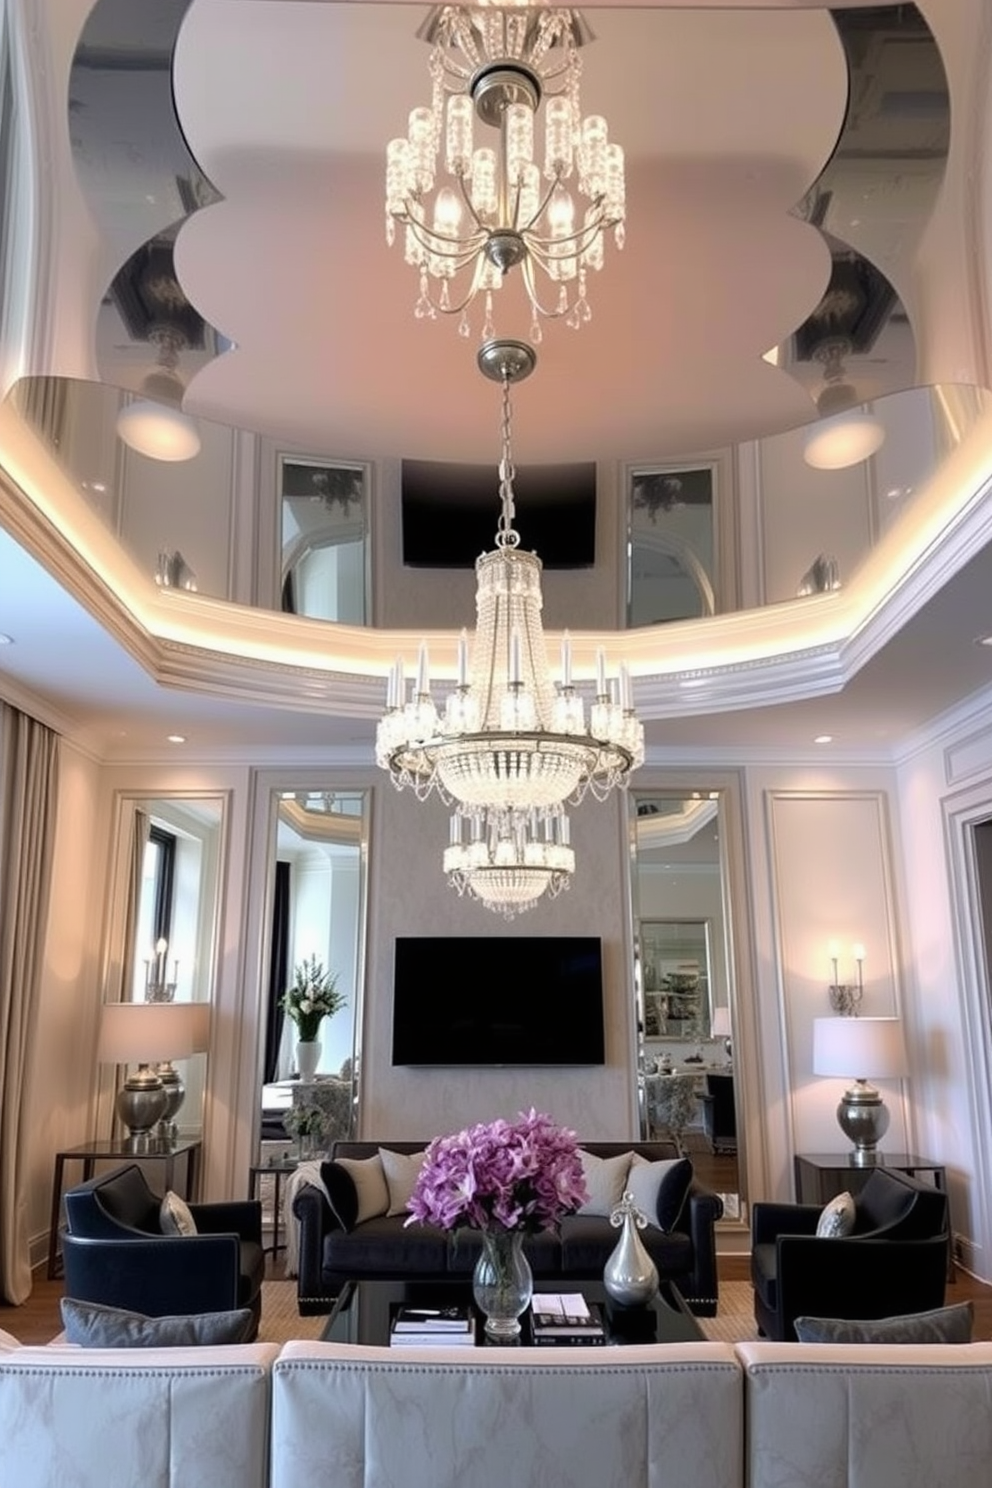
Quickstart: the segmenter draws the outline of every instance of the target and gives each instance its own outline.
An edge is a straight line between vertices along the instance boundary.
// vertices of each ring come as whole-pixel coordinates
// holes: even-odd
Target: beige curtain
[[[54,843],[59,755],[59,738],[48,728],[8,705],[0,702],[0,1290],[6,1302],[17,1305],[30,1296],[31,1284],[27,1214],[27,1119],[25,1087],[28,1053],[36,1022],[42,972]]]

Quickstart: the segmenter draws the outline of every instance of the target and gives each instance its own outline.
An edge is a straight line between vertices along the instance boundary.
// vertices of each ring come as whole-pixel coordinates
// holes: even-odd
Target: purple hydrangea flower
[[[532,1109],[512,1123],[502,1119],[474,1125],[455,1134],[434,1139],[429,1146],[409,1204],[410,1216],[406,1223],[430,1223],[449,1230],[464,1226],[480,1229],[499,1227],[533,1232],[556,1227],[564,1215],[575,1212],[589,1198],[575,1134]]]

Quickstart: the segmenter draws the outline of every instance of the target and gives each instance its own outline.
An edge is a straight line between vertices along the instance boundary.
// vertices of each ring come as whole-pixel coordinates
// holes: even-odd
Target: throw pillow
[[[650,1222],[667,1234],[676,1226],[683,1209],[693,1178],[693,1166],[687,1157],[650,1162],[636,1152],[632,1158],[625,1188],[630,1191],[638,1208],[644,1213]]]
[[[848,1236],[853,1232],[856,1214],[854,1197],[846,1191],[833,1198],[822,1210],[817,1225],[816,1236],[820,1238],[838,1238]]]
[[[139,1313],[70,1298],[61,1298],[60,1305],[67,1343],[96,1348],[144,1348],[181,1347],[244,1343],[248,1341],[254,1328],[253,1312],[247,1308],[209,1313],[153,1317]]]
[[[354,1189],[354,1206],[352,1211],[349,1205],[342,1213],[332,1197],[332,1206],[345,1229],[351,1229],[369,1219],[385,1215],[389,1208],[389,1194],[380,1157],[376,1155],[366,1159],[338,1158],[334,1163],[324,1164],[322,1170],[337,1167],[350,1179]],[[350,1212],[353,1216],[348,1224],[346,1217]],[[328,1184],[329,1196],[335,1190]]]
[[[388,1215],[406,1214],[412,1193],[426,1154],[425,1149],[413,1154],[403,1154],[387,1149],[378,1148],[388,1193]]]
[[[159,1215],[161,1231],[164,1235],[183,1236],[193,1236],[197,1234],[197,1227],[189,1206],[180,1196],[170,1190],[164,1196],[161,1202]]]
[[[576,1212],[580,1215],[608,1217],[622,1198],[633,1154],[629,1151],[606,1159],[580,1149],[580,1157],[589,1198]]]
[[[796,1334],[800,1342],[854,1344],[966,1344],[971,1342],[974,1310],[973,1303],[969,1301],[930,1311],[874,1320],[847,1320],[799,1316],[795,1321]]]

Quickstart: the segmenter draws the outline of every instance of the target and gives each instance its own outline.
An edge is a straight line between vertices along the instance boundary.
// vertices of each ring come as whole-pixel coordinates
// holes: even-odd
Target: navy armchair
[[[944,1302],[950,1239],[946,1194],[908,1175],[878,1166],[856,1196],[854,1233],[844,1238],[818,1238],[815,1233],[821,1212],[820,1206],[756,1202],[752,1207],[752,1276],[756,1322],[762,1335],[777,1341],[796,1341],[795,1318],[805,1315],[847,1319],[874,1319],[940,1308]]]
[[[163,1235],[159,1218],[161,1199],[149,1188],[141,1168],[135,1164],[98,1176],[65,1192],[67,1232],[63,1237],[66,1296],[159,1316],[250,1308],[255,1319],[251,1337],[257,1333],[264,1270],[260,1202],[252,1201],[189,1205],[198,1231],[190,1236]]]

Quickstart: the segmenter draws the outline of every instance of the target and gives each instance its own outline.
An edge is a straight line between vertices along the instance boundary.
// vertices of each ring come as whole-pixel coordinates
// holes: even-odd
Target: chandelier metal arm
[[[534,277],[531,257],[528,257],[522,265],[521,269],[526,291],[533,311],[536,315],[549,320],[559,319],[568,313],[569,307],[566,299],[560,299],[558,306],[552,309],[547,307],[541,302]],[[559,290],[560,295],[564,289],[563,284]]]
[[[396,220],[411,231],[418,244],[428,253],[435,257],[451,259],[456,273],[470,264],[486,241],[488,234],[484,228],[467,240],[455,244],[451,239],[441,236],[408,212],[392,214]]]

